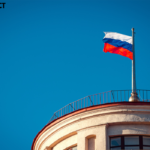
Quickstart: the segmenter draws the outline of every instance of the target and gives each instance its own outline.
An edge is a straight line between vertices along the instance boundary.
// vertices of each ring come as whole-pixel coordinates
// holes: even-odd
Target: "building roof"
[[[53,126],[58,123],[62,121],[63,121],[63,120],[78,114],[81,113],[88,111],[90,111],[96,109],[111,107],[119,106],[124,105],[136,105],[134,106],[141,105],[139,106],[143,105],[147,105],[150,106],[150,102],[115,102],[113,103],[107,103],[99,105],[95,105],[88,107],[77,110],[74,111],[60,117],[53,120],[43,127],[44,128],[40,131],[38,133],[34,139],[32,145],[31,150],[34,150],[35,145],[40,136],[46,131]]]

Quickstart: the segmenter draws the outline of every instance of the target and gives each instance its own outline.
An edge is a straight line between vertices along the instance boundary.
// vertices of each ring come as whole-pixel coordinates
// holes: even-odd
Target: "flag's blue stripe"
[[[108,38],[104,38],[103,41],[104,43],[108,43],[116,47],[122,47],[132,52],[132,44],[129,43],[124,41],[113,39]]]

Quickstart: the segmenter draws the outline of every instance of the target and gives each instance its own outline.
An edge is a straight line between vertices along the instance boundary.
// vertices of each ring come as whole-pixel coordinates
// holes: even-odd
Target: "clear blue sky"
[[[104,36],[104,31],[110,31],[124,34],[131,35],[131,28],[134,27],[136,32],[135,39],[136,74],[137,80],[137,89],[150,89],[150,50],[149,46],[150,34],[150,1],[148,0],[60,0],[27,0],[3,0],[6,4],[4,9],[0,9],[0,131],[0,145],[2,150],[26,150],[31,149],[32,142],[37,133],[47,124],[54,112],[67,104],[85,96],[105,91],[123,89],[131,89],[131,59],[122,56],[103,52],[103,44],[102,40]]]

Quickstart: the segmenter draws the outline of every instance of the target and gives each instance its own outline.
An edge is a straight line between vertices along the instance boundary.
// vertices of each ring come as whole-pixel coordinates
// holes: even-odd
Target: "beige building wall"
[[[97,149],[98,150],[100,146],[102,149],[106,149],[106,133],[105,135],[106,129],[106,125],[102,125],[100,126],[96,126],[83,129],[79,131],[78,132],[78,149],[81,150],[79,149],[83,150],[81,149],[85,150],[89,150],[88,147],[88,139],[91,137],[95,137],[95,149]]]
[[[114,105],[107,107],[103,108],[99,108],[88,110],[72,115],[61,120],[58,119],[56,124],[55,122],[46,127],[44,131],[40,134],[35,143],[33,150],[51,150],[53,147],[53,150],[65,150],[73,145],[77,145],[78,150],[109,150],[109,137],[119,135],[150,135],[150,106],[144,105],[124,105],[112,106]],[[90,138],[95,138],[95,145],[90,144]]]
[[[58,143],[56,146],[54,146],[53,150],[65,150],[72,146],[78,145],[77,144],[77,135],[73,135],[73,136],[67,138]]]

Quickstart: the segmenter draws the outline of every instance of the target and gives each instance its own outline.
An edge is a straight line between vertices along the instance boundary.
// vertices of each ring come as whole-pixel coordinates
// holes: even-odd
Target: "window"
[[[88,135],[85,139],[85,149],[88,150],[95,150],[95,145],[96,135],[92,134],[93,135]]]
[[[92,137],[88,139],[88,150],[95,150],[95,137]]]
[[[66,150],[77,150],[77,146],[73,147],[72,147]]]
[[[118,137],[111,137],[110,140],[110,150],[150,150],[150,137],[146,136],[120,136]]]

